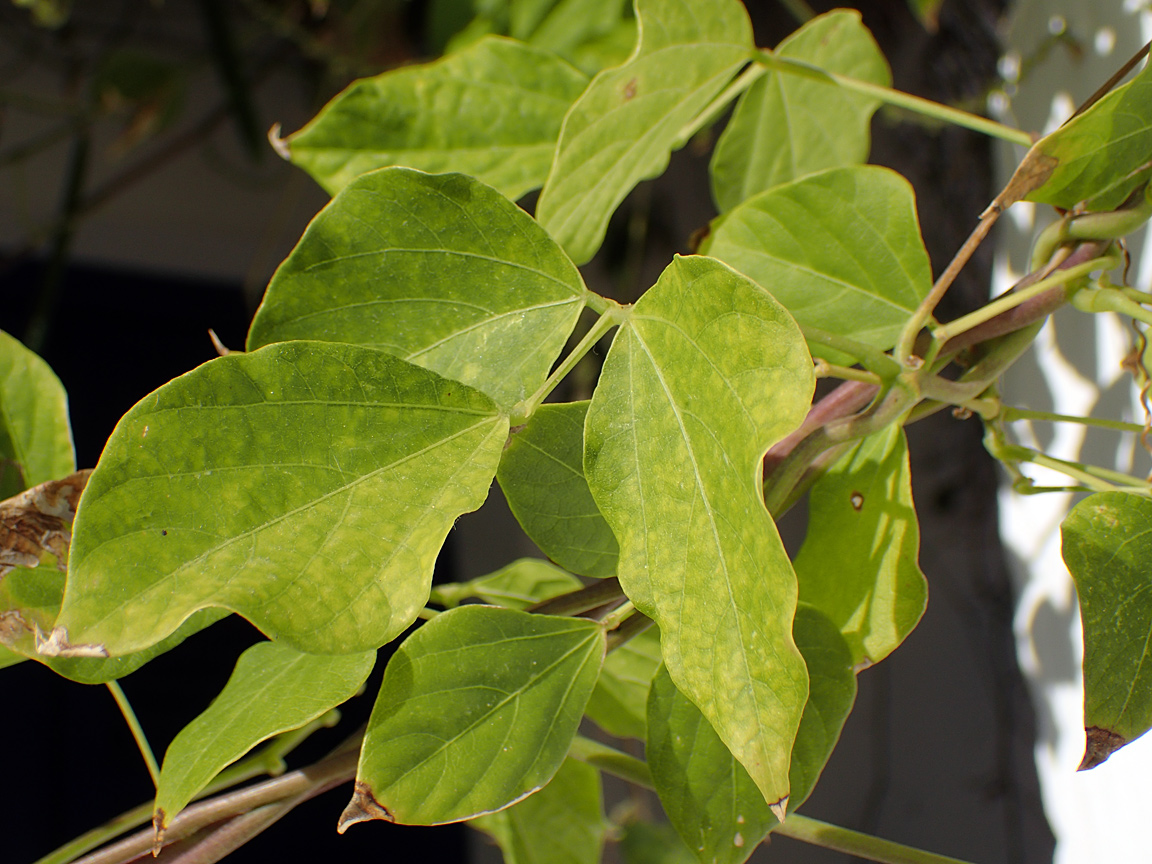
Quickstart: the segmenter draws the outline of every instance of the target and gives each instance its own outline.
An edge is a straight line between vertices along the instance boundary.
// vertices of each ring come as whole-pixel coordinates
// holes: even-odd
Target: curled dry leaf
[[[75,515],[77,503],[92,470],[87,469],[72,474],[62,479],[42,483],[0,503],[0,579],[17,567],[37,567],[45,553],[55,556],[61,570],[65,567],[70,540],[70,527]]]

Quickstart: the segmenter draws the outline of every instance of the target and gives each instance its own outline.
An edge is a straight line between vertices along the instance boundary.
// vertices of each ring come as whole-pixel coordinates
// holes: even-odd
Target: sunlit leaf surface
[[[800,423],[810,403],[814,382],[810,357],[795,323],[768,293],[714,259],[678,256],[634,307],[611,347],[586,420],[585,473],[597,503],[620,542],[619,580],[637,607],[659,624],[663,657],[673,680],[700,708],[753,778],[768,801],[775,803],[787,797],[789,754],[807,695],[807,673],[791,635],[797,592],[794,572],[760,496],[761,460],[766,450]]]
[[[826,83],[783,72],[768,71],[744,93],[716,146],[710,166],[713,196],[719,210],[724,213],[755,194],[816,171],[864,162],[870,149],[870,120],[879,103],[875,100]],[[891,85],[891,75],[882,53],[855,10],[837,10],[815,18],[781,42],[774,53],[803,61],[831,72],[883,86]]]
[[[526,213],[488,187],[463,175],[431,175],[396,167],[369,174],[352,183],[318,215],[273,278],[248,335],[249,351],[273,342],[301,339],[352,343],[377,348],[481,390],[508,407],[534,392],[543,382],[573,328],[583,306],[586,291],[578,271],[556,245]]]
[[[411,623],[427,598],[434,561],[453,521],[485,500],[509,424],[485,395],[377,350],[337,343],[293,342],[216,359],[173,381],[138,403],[118,424],[85,491],[75,524],[68,584],[54,639],[63,646],[118,655],[141,649],[165,637],[198,608],[222,607],[242,614],[270,636],[302,650],[339,653],[369,650],[395,637]]]
[[[663,667],[653,682],[649,705],[648,759],[656,787],[670,820],[702,864],[741,864],[777,823],[751,777],[729,752],[700,711],[674,686]],[[856,686],[849,649],[833,624],[814,608],[801,606],[795,619],[794,636],[808,667],[811,689],[793,749],[790,771],[792,794],[789,800],[789,812],[799,807],[811,792],[834,747],[855,698]]]
[[[226,685],[208,708],[179,732],[166,751],[156,795],[154,825],[162,830],[219,772],[261,742],[283,732],[299,728],[352,697],[363,684],[375,663],[375,651],[340,656],[303,654],[279,643],[260,642],[244,651]]]
[[[820,609],[841,629],[851,648],[854,662],[878,662],[898,646],[919,621],[927,603],[927,583],[918,566],[919,530],[911,492],[911,480],[906,441],[901,427],[894,426],[859,442],[817,481],[810,494],[808,535],[795,560],[801,600]]]
[[[748,200],[717,221],[701,251],[722,260],[754,280],[782,303],[802,326],[815,327],[883,349],[893,346],[904,323],[933,284],[930,263],[921,238],[911,185],[895,172],[872,166],[853,166],[815,174],[764,192]],[[835,362],[856,362],[840,353],[813,344],[812,351]]]
[[[753,55],[752,33],[746,10],[738,0],[636,0],[640,42],[627,64],[599,73],[566,116],[554,163],[536,209],[537,219],[579,265],[589,260],[600,246],[612,212],[639,181],[662,173],[681,129],[695,117]]]
[[[540,615],[496,607],[468,605],[442,613],[406,639],[389,662],[361,752],[355,794],[340,823],[340,831],[359,820],[382,819],[408,824],[436,824],[463,820],[505,808],[547,783],[563,762],[600,669],[605,649],[604,631],[596,621]]]
[[[472,46],[433,63],[404,67],[353,83],[322,110],[308,125],[285,141],[292,161],[308,172],[332,195],[369,170],[393,165],[406,166],[434,173],[458,172],[474,176],[513,200],[541,185],[547,175],[565,113],[586,87],[589,78],[552,53],[509,39],[488,36]]]

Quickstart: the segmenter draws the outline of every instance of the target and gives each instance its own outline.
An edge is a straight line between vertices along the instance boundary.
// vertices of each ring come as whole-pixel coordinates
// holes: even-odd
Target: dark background
[[[1016,664],[1011,627],[1013,600],[996,526],[996,473],[982,448],[980,424],[939,415],[910,429],[923,568],[930,582],[930,608],[919,628],[889,660],[861,674],[857,705],[806,814],[979,863],[1050,861],[1053,841],[1040,808],[1032,759],[1033,717]],[[40,350],[69,391],[79,467],[92,466],[117,419],[144,394],[215,355],[205,333],[210,326],[228,346],[240,347],[265,271],[258,279],[213,281],[186,273],[113,268],[67,254],[72,237],[34,241],[0,236],[7,252],[0,264],[0,328],[24,336],[34,318],[45,324]],[[107,690],[68,683],[32,662],[5,670],[0,732],[8,781],[0,785],[0,817],[5,861],[26,862],[149,797],[152,784]],[[941,100],[981,102],[997,61],[996,24],[1004,9],[994,0],[944,3],[938,31],[930,35],[910,14],[903,0],[857,4],[893,67],[896,87]],[[992,196],[989,147],[985,139],[957,130],[929,130],[882,111],[874,124],[873,160],[903,172],[916,186],[926,242],[937,270],[947,262]],[[689,149],[676,155],[667,176],[639,188],[619,210],[602,254],[586,270],[591,287],[628,301],[653,282],[673,252],[685,252],[688,237],[714,214],[707,192],[706,155]],[[425,829],[371,823],[337,837],[333,826],[350,793],[343,787],[306,804],[228,860],[321,860],[386,854],[390,860],[462,861],[467,859],[466,828]],[[237,655],[259,635],[242,620],[229,618],[122,681],[158,754],[221,688]],[[470,578],[520,555],[526,541],[493,542],[516,531],[497,499],[490,512],[463,519],[440,557],[437,579]],[[421,53],[428,43],[424,4],[391,4],[357,45],[357,62],[382,68]],[[383,656],[363,696],[346,705],[343,726],[317,735],[298,753],[297,764],[316,759],[366,718],[384,663]],[[268,51],[283,50],[290,68],[310,87],[308,109],[340,86],[339,75],[269,38]],[[973,307],[987,296],[989,257],[982,256],[950,293],[945,319]],[[750,3],[760,45],[774,45],[796,25],[779,4]],[[755,861],[844,862],[844,857],[778,838],[756,853]],[[0,17],[10,44],[33,38],[23,13],[7,8]],[[804,532],[802,512],[781,527],[793,549]],[[212,135],[236,137],[226,116]],[[7,121],[0,129],[0,153],[13,134]],[[375,31],[386,50],[365,48]],[[216,197],[206,205],[224,211],[230,201]],[[65,194],[54,185],[45,194],[54,199]],[[310,189],[304,202],[323,200]]]

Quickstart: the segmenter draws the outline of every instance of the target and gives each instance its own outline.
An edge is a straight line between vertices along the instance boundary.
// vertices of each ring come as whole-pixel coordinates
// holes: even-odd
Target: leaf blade
[[[913,502],[906,438],[901,427],[895,426],[861,441],[837,461],[814,486],[810,498],[809,533],[794,562],[800,587],[800,600],[821,610],[839,627],[850,645],[855,663],[877,663],[895,649],[919,622],[927,603],[927,582],[918,565],[919,529]]]
[[[778,822],[747,772],[732,756],[698,709],[675,686],[662,667],[654,680],[648,706],[650,731],[647,750],[655,787],[674,827],[702,863],[741,864]],[[808,668],[812,687],[794,746],[790,772],[793,795],[788,802],[789,813],[799,807],[811,792],[836,743],[855,697],[856,685],[849,648],[833,624],[822,614],[808,606],[799,608],[793,631]]]
[[[1084,720],[1088,741],[1080,771],[1097,766],[1119,748],[1152,729],[1152,665],[1148,661],[1148,645],[1152,637],[1152,605],[1148,597],[1147,564],[1152,547],[1149,525],[1152,518],[1152,503],[1142,496],[1119,492],[1105,492],[1089,496],[1074,507],[1061,526],[1063,556],[1076,585],[1084,634]]]
[[[485,395],[379,351],[341,343],[291,342],[213,360],[146,397],[121,420],[87,486],[75,524],[68,585],[54,634],[65,643],[97,646],[111,654],[129,653],[160,640],[197,609],[218,606],[238,612],[271,637],[317,653],[354,653],[377,647],[405,630],[426,600],[434,561],[454,518],[479,506],[485,499],[507,431],[507,419]]]
[[[774,188],[750,198],[714,223],[714,230],[700,250],[729,264],[769,291],[802,325],[822,329],[884,349],[894,344],[904,323],[932,285],[931,266],[920,235],[912,187],[894,171],[873,166],[853,166],[820,172]],[[812,352],[835,362],[844,362],[845,355],[814,345]]]
[[[553,164],[537,206],[537,219],[579,265],[589,260],[601,243],[611,214],[637,182],[660,173],[667,165],[671,150],[682,127],[694,118],[750,58],[753,46],[751,27],[744,7],[734,0],[636,0],[636,12],[639,23],[639,41],[635,52],[625,65],[600,72],[566,115]]]
[[[547,783],[562,764],[604,657],[604,630],[594,621],[531,614],[505,608],[468,605],[442,613],[405,640],[389,662],[362,748],[355,795],[340,822],[339,831],[366,819],[381,818],[406,824],[440,824],[468,819],[509,806]]]
[[[525,532],[549,558],[574,573],[600,578],[614,575],[619,549],[616,539],[597,507],[583,473],[583,431],[588,402],[561,404],[544,404],[537,409],[524,427],[513,433],[496,474],[510,508]]]
[[[154,824],[160,832],[224,767],[236,761],[260,743],[280,733],[300,728],[353,696],[363,684],[375,663],[375,651],[338,656],[306,655],[278,643],[259,642],[243,652],[223,690],[205,710],[180,731],[169,746],[161,769],[154,809]]]
[[[870,119],[880,102],[823,83],[769,70],[743,95],[717,143],[709,168],[714,201],[722,214],[756,194],[809,173],[866,161],[870,145]],[[837,10],[817,17],[781,42],[775,52],[783,56],[802,60],[834,73],[887,87],[891,85],[891,74],[885,59],[856,10]]]
[[[662,654],[675,683],[694,700],[757,782],[767,800],[778,803],[788,796],[788,758],[807,694],[806,672],[791,635],[796,593],[795,576],[759,492],[762,453],[803,420],[814,384],[811,361],[795,323],[766,292],[714,259],[677,257],[652,289],[639,300],[611,347],[585,425],[585,472],[597,504],[620,541],[619,579],[630,599],[660,626]]]
[[[513,200],[544,183],[565,113],[587,86],[588,78],[554,54],[514,40],[491,36],[436,62],[394,70],[353,83],[330,102],[311,122],[285,140],[292,162],[306,171],[333,196],[363,173],[393,164],[435,173],[456,172],[472,175]]]
[[[526,213],[488,187],[463,175],[429,175],[403,168],[386,168],[356,180],[315,218],[296,247],[275,274],[249,331],[248,350],[292,339],[344,342],[379,349],[485,392],[501,404],[510,406],[534,392],[544,381],[582,311],[586,289],[576,268]]]

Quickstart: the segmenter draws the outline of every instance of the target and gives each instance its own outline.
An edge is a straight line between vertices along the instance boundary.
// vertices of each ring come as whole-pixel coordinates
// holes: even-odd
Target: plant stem
[[[1028,133],[973,114],[900,91],[834,73],[798,59],[787,57],[762,49],[759,54],[758,61],[771,69],[837,85],[851,91],[869,96],[879,101],[948,123],[969,129],[1025,147],[1031,147],[1033,142]]]
[[[611,652],[646,630],[654,623],[651,619],[638,611],[634,611],[631,615],[622,621],[615,629],[608,633],[607,642],[607,652]]]
[[[759,63],[752,63],[690,122],[680,129],[672,145],[673,150],[683,147],[695,134],[715,120],[718,115],[726,108],[729,103],[746,90],[759,78],[767,72],[767,68]]]
[[[626,320],[631,308],[614,304],[605,310],[581,340],[556,368],[536,392],[513,409],[511,420],[513,426],[525,423],[535,410],[561,381],[609,330]]]
[[[1102,256],[1074,266],[1070,268],[1058,270],[1049,276],[1023,289],[1006,294],[978,309],[933,330],[933,337],[942,343],[965,331],[973,328],[1059,285],[1063,285],[1073,280],[1086,276],[1094,270],[1104,268],[1111,269],[1118,265],[1118,259],[1112,256]]]
[[[879,386],[882,382],[881,377],[874,372],[831,364],[822,359],[816,358],[814,366],[814,373],[816,378],[835,378],[843,380],[850,380],[873,384]]]
[[[884,864],[969,864],[961,860],[928,852],[792,813],[772,831],[818,846],[855,855]],[[574,738],[569,750],[569,756],[642,788],[654,789],[650,770],[645,762],[594,740],[579,735]]]
[[[901,371],[900,365],[888,354],[864,343],[821,329],[800,324],[802,333],[808,343],[827,348],[849,355],[870,371],[883,378],[892,378]]]
[[[539,614],[560,615],[571,615],[578,614],[621,599],[624,595],[617,578],[611,577],[593,583],[581,589],[529,606],[526,611]]]
[[[235,792],[225,794],[185,809],[172,820],[165,833],[166,841],[173,842],[188,837],[213,824],[263,806],[291,800],[310,792],[314,795],[354,778],[358,761],[358,751],[344,749],[310,766]],[[147,854],[153,848],[154,832],[149,828],[80,860],[80,864],[123,864]]]
[[[1108,429],[1116,431],[1140,433],[1144,431],[1144,425],[1131,423],[1087,417],[1059,414],[1009,406],[1004,406],[1001,410],[1000,416],[1003,421],[1010,422],[1021,420],[1031,420],[1074,423],[1082,425]]]
[[[786,820],[775,828],[772,832],[826,848],[885,864],[968,864],[959,859],[928,852],[793,813],[788,815]]]
[[[606,631],[610,631],[614,630],[618,627],[636,611],[634,606],[629,600],[625,600],[625,602],[601,618],[600,622],[604,627]]]
[[[116,681],[108,681],[106,686],[112,695],[130,729],[151,776],[154,787],[158,787],[160,771],[150,745],[124,692]]]
[[[221,771],[208,786],[193,799],[200,800],[261,775],[280,776],[285,770],[284,758],[315,731],[322,727],[329,728],[339,721],[340,715],[339,709],[333,709],[305,726],[276,737],[265,747]],[[125,832],[149,823],[154,812],[154,801],[147,801],[115,817],[111,820],[83,834],[36,861],[35,864],[66,864],[111,840]]]
[[[569,750],[569,756],[630,783],[651,790],[655,789],[647,763],[621,751],[586,737],[577,735],[573,740]]]
[[[1001,211],[989,208],[981,217],[976,227],[904,326],[894,352],[895,358],[903,366],[909,365],[917,338],[920,332],[931,318],[936,307],[962,269],[996,222]]]

